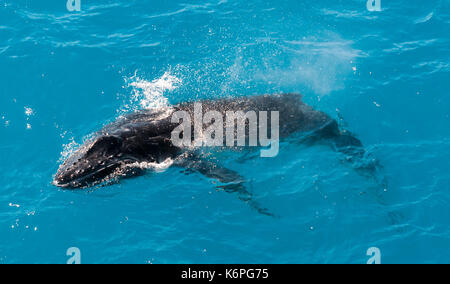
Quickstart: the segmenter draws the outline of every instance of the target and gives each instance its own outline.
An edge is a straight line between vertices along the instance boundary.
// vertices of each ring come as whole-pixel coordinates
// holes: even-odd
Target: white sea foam
[[[68,159],[80,146],[80,144],[75,141],[72,137],[68,143],[63,145],[63,149],[60,155],[59,163],[61,163]]]
[[[33,109],[28,107],[24,107],[25,113],[26,116],[29,117],[34,115],[34,111]]]
[[[157,109],[169,106],[168,98],[164,96],[165,92],[174,90],[180,85],[182,81],[178,78],[169,72],[165,72],[163,76],[152,81],[148,81],[140,78],[136,75],[129,79],[132,81],[128,86],[133,88],[132,104],[139,104],[139,107],[145,109]]]

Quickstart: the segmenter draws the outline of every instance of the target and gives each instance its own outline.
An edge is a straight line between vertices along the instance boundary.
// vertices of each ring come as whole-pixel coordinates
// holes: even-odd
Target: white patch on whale
[[[158,173],[161,173],[165,171],[169,168],[174,164],[174,160],[170,158],[169,158],[164,161],[160,163],[152,162],[138,162],[127,165],[127,168],[137,168],[145,170],[152,170]]]

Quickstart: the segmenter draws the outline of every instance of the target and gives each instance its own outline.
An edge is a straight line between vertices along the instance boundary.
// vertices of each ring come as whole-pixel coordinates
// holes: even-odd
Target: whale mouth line
[[[122,163],[113,163],[109,165],[101,168],[93,172],[83,176],[70,180],[71,181],[61,183],[56,176],[52,184],[58,187],[68,189],[79,188],[83,189],[109,180],[113,178],[114,174],[117,170],[122,168]],[[91,182],[88,180],[97,175],[98,175],[105,171],[108,171],[111,170],[111,174],[108,175],[104,178],[100,180],[95,179]]]

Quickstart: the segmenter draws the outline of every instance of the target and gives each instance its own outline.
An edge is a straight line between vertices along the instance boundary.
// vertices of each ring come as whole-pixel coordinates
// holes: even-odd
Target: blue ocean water
[[[372,246],[380,249],[382,263],[450,263],[450,257],[450,126],[450,36],[450,0],[415,0],[381,1],[381,11],[368,11],[365,0],[276,1],[200,0],[189,1],[81,0],[81,11],[68,12],[65,0],[0,0],[0,263],[65,263],[67,248],[80,248],[82,263],[366,263],[370,257],[366,253]],[[325,147],[309,147],[283,143],[278,157],[271,159],[251,159],[242,164],[233,159],[223,159],[224,164],[245,176],[255,199],[281,218],[271,218],[257,213],[234,195],[215,190],[213,182],[200,175],[186,175],[174,168],[99,189],[73,192],[57,189],[50,183],[62,160],[93,132],[122,114],[143,108],[193,99],[286,92],[303,93],[305,102],[341,120],[342,126],[357,134],[371,154],[379,160],[389,185],[386,193],[342,162],[341,156]]]

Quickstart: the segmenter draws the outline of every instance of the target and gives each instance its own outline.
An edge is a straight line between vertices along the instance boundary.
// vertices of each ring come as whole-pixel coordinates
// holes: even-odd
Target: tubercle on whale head
[[[120,137],[114,136],[104,135],[99,137],[88,145],[80,149],[65,161],[56,174],[53,183],[56,186],[67,189],[72,189],[85,188],[104,180],[124,165],[126,161],[123,157],[122,149],[123,141]]]

